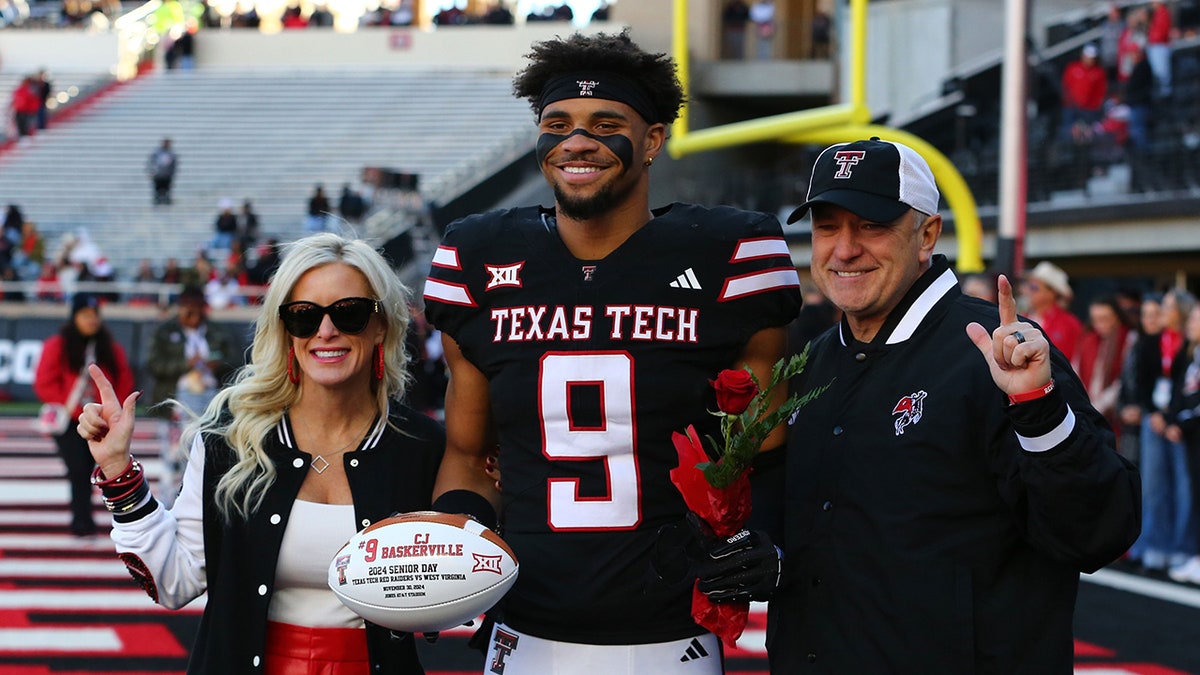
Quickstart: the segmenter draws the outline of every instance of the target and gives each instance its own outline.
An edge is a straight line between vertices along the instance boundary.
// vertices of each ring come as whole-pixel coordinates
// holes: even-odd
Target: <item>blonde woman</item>
[[[114,516],[113,537],[122,560],[156,602],[177,609],[207,591],[207,605],[188,668],[189,673],[267,673],[319,672],[345,675],[422,672],[411,635],[394,636],[347,611],[326,586],[326,570],[335,552],[354,532],[396,512],[429,509],[431,490],[444,447],[444,432],[437,422],[395,402],[405,393],[407,356],[403,348],[408,319],[406,290],[380,254],[365,243],[322,232],[292,243],[273,279],[256,326],[250,362],[186,432],[191,451],[180,494],[171,510],[165,510],[148,491],[142,469],[129,453],[136,397],[119,400],[101,371],[91,369],[103,397],[81,414],[79,428],[99,466],[94,478]]]

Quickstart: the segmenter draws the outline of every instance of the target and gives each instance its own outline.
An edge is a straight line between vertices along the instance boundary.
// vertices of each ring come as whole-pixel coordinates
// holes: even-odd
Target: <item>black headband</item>
[[[561,100],[580,98],[593,98],[621,102],[631,107],[649,123],[654,124],[660,121],[646,89],[641,85],[616,73],[600,71],[582,71],[558,75],[550,79],[543,88],[537,107],[539,120],[547,105]]]

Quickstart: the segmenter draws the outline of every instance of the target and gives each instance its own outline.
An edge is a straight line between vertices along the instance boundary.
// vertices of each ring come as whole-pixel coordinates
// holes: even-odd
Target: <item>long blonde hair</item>
[[[299,397],[299,385],[289,380],[288,363],[291,339],[278,316],[278,307],[289,300],[293,289],[305,273],[328,264],[343,263],[363,273],[380,305],[387,330],[382,344],[385,368],[383,381],[372,380],[379,414],[386,416],[389,398],[401,399],[407,389],[409,356],[405,351],[405,338],[409,320],[409,293],[381,253],[362,240],[350,239],[331,233],[318,233],[295,241],[285,248],[280,266],[272,278],[257,320],[249,364],[240,370],[232,384],[219,392],[201,416],[184,431],[185,448],[197,434],[220,436],[236,455],[236,464],[218,481],[215,499],[224,518],[246,517],[258,510],[276,476],[275,466],[264,450],[264,440]]]

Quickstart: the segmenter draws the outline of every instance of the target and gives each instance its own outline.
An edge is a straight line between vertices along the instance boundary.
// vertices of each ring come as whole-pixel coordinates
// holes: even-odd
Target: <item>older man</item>
[[[1111,430],[1092,406],[1068,362],[1036,326],[1018,316],[1008,279],[998,279],[999,306],[963,294],[945,257],[933,253],[942,228],[936,185],[927,163],[907,145],[874,139],[829,147],[817,158],[807,200],[792,219],[811,212],[813,281],[843,313],[842,322],[812,341],[809,368],[793,383],[800,391],[829,384],[829,388],[797,413],[787,439],[783,584],[770,602],[767,644],[772,673],[1072,673],[1073,652],[1071,624],[1079,573],[1096,570],[1121,554],[1138,535],[1140,502],[1138,472],[1115,452]]]

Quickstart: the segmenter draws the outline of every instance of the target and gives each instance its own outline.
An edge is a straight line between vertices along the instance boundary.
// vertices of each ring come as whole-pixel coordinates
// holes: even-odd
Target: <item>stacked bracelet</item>
[[[149,494],[149,488],[146,481],[142,465],[131,456],[126,468],[121,475],[114,478],[105,478],[99,466],[95,468],[91,477],[91,483],[100,488],[104,505],[112,513],[125,513],[135,508]]]

